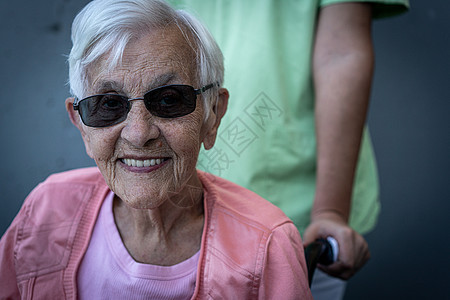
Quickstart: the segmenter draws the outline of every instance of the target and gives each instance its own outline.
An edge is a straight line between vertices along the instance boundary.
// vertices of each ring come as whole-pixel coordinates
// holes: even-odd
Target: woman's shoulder
[[[42,182],[37,185],[30,193],[25,200],[23,209],[27,207],[30,212],[34,212],[31,208],[38,206],[41,207],[46,207],[50,210],[58,210],[67,206],[73,206],[74,203],[80,201],[84,202],[89,201],[90,198],[100,190],[103,190],[107,187],[98,169],[94,167],[92,168],[88,168],[76,169],[52,174]],[[38,211],[42,212],[44,210],[41,209]]]
[[[215,215],[219,213],[224,213],[228,216],[240,222],[248,224],[252,224],[264,231],[272,231],[276,228],[284,224],[288,223],[292,224],[292,221],[286,216],[282,210],[267,200],[255,193],[230,181],[214,175],[200,171],[197,171],[205,189],[205,193],[207,198],[207,210]]]
[[[97,195],[104,194],[108,189],[106,184],[97,168],[83,168],[52,174],[45,180],[34,188],[25,200],[22,210],[26,210],[28,218],[53,220],[58,216],[62,216],[62,218],[67,220],[77,214],[78,209],[94,199]]]
[[[233,291],[240,299],[255,298],[263,287],[264,274],[273,274],[273,269],[280,271],[285,270],[286,262],[298,265],[301,256],[301,238],[293,222],[276,206],[251,191],[222,178],[199,171],[199,177],[204,187],[205,203],[205,232],[203,244],[204,253],[201,260],[209,265],[204,269],[207,270],[206,281],[212,278],[221,278],[219,282],[238,282]],[[215,284],[213,289],[209,292],[218,297],[229,294],[229,288],[223,285]],[[268,268],[269,261],[276,267],[277,262],[283,262],[280,267]],[[285,253],[291,253],[292,257],[286,258]],[[288,269],[283,275],[292,272],[292,268]],[[281,247],[283,251],[276,251]]]
[[[18,278],[26,279],[37,272],[44,274],[65,268],[68,262],[68,251],[70,252],[81,223],[86,227],[91,225],[95,220],[95,216],[108,189],[106,183],[100,181],[101,173],[95,168],[68,171],[51,175],[43,182],[38,185],[28,196],[8,232],[15,238],[16,270]],[[79,235],[82,239],[88,235]]]
[[[83,206],[92,201],[99,202],[95,199],[101,199],[103,194],[110,190],[104,181],[102,176],[97,168],[82,168],[53,174],[34,188],[25,200],[22,210],[26,210],[29,218],[45,219],[46,217],[50,217],[50,220],[54,219],[55,214],[69,219],[77,214],[78,209]]]

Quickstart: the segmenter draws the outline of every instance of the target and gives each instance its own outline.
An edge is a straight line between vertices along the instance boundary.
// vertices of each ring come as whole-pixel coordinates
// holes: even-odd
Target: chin
[[[168,194],[160,191],[154,192],[153,190],[152,192],[142,193],[137,194],[133,193],[131,194],[126,192],[122,193],[119,192],[115,194],[120,198],[121,202],[122,201],[128,206],[135,209],[155,209],[161,206],[165,203],[169,201],[169,197]],[[139,189],[141,188],[136,188]]]

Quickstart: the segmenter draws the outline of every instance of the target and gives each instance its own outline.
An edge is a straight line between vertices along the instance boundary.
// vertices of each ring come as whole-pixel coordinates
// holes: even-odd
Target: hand
[[[323,271],[331,276],[340,278],[346,280],[353,276],[368,260],[370,257],[370,252],[367,243],[363,237],[351,228],[350,228],[342,217],[335,213],[327,212],[313,218],[310,224],[305,231],[303,237],[303,242],[305,246],[320,238],[326,238],[330,236],[334,237],[338,242],[339,248],[338,261],[328,266],[319,265],[318,267]]]

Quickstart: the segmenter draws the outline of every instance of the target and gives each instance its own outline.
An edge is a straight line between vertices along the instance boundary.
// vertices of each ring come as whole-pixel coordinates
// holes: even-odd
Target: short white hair
[[[196,55],[197,74],[197,80],[200,87],[212,83],[217,83],[216,87],[205,92],[203,97],[206,112],[208,113],[212,100],[217,100],[217,88],[223,84],[224,77],[223,54],[212,36],[199,20],[186,11],[174,9],[162,0],[94,0],[87,4],[78,14],[75,18],[72,25],[72,48],[68,58],[69,66],[69,84],[72,95],[80,99],[86,96],[86,91],[89,84],[88,71],[102,56],[109,53],[109,67],[113,68],[120,64],[125,48],[132,38],[138,36],[142,31],[146,31],[163,28],[171,24],[176,24]]]

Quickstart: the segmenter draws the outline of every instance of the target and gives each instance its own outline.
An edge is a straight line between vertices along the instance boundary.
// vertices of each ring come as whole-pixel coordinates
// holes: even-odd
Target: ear
[[[69,97],[71,98],[67,98],[65,102],[66,110],[68,112],[69,118],[74,125],[79,129],[80,129],[80,120],[81,122],[79,115],[73,108],[73,103],[75,99],[74,97]]]
[[[90,142],[89,137],[86,133],[85,128],[83,125],[79,115],[78,112],[73,109],[73,106],[74,98],[72,97],[66,99],[65,104],[67,112],[68,112],[69,118],[73,124],[77,127],[80,132],[85,145],[86,151],[88,155],[92,158],[93,158],[90,148]]]
[[[220,88],[219,91],[218,101],[216,103],[211,109],[210,116],[209,118],[212,119],[207,123],[213,123],[207,132],[203,141],[204,147],[207,150],[211,149],[214,146],[217,134],[217,131],[221,121],[226,112],[228,104],[229,94],[228,90],[224,88]]]

